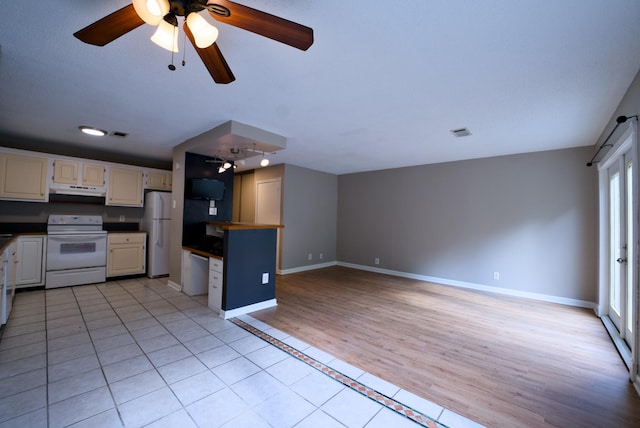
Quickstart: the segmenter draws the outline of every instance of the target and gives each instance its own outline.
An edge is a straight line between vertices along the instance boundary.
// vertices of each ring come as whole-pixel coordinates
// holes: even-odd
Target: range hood
[[[68,184],[52,183],[50,186],[50,194],[72,195],[85,196],[89,196],[106,197],[106,187],[101,187],[85,186]]]

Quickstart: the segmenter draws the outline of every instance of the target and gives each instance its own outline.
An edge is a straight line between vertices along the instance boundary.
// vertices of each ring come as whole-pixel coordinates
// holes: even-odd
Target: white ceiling
[[[272,158],[272,163],[288,163],[336,174],[595,144],[640,66],[640,0],[405,0],[397,2],[374,0],[241,0],[243,4],[314,28],[315,43],[305,52],[221,23],[218,44],[237,79],[229,85],[215,85],[191,46],[186,46],[187,67],[179,66],[183,53],[176,54],[177,71],[169,71],[170,54],[148,40],[154,29],[146,24],[102,48],[85,44],[72,37],[74,32],[129,3],[125,0],[58,0],[50,3],[3,1],[0,31],[0,133],[169,161],[173,147],[231,119],[287,137],[287,147]],[[78,131],[79,124],[128,133],[127,138],[85,136]],[[450,130],[467,126],[473,135],[463,138],[452,137]]]

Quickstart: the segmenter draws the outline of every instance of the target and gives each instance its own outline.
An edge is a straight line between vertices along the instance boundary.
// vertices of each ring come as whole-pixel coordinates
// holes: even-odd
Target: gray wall
[[[283,190],[283,218],[282,241],[281,270],[300,268],[305,266],[336,261],[336,249],[337,199],[338,179],[336,175],[316,171],[287,164],[285,168]],[[309,262],[308,253],[312,253],[313,259]],[[319,253],[323,253],[323,259],[319,259]]]
[[[630,85],[625,95],[621,101],[613,115],[611,117],[606,127],[603,131],[594,148],[594,152],[604,141],[616,124],[615,119],[619,116],[623,115],[628,117],[640,114],[640,71],[639,71]],[[616,137],[626,130],[626,125],[624,125],[619,127],[615,134],[611,138],[610,143],[616,140]],[[607,153],[604,149],[598,157],[599,160]]]
[[[337,258],[341,262],[363,265],[413,274],[553,296],[595,302],[597,294],[597,175],[595,169],[584,167],[593,153],[593,147],[588,147],[420,166],[339,176]],[[493,272],[500,272],[500,280],[493,280]],[[376,257],[380,259],[380,265],[373,265]]]

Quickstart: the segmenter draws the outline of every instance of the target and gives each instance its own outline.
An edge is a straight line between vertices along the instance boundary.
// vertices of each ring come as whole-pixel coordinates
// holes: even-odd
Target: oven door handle
[[[70,242],[93,241],[102,240],[106,239],[106,235],[90,235],[87,234],[83,235],[70,235],[72,236],[67,235],[63,236],[59,235],[48,235],[48,240],[52,241],[63,242]]]

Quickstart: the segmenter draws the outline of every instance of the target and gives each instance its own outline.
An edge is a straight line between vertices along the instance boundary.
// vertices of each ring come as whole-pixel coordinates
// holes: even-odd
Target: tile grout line
[[[127,332],[133,339],[136,345],[140,347],[137,340],[128,326],[118,313],[107,295],[104,294],[103,290],[96,286],[96,288],[113,311]],[[110,381],[109,383],[104,372],[104,367],[99,358],[97,348],[96,351],[96,355],[105,379],[106,384],[109,389],[114,405],[116,411],[123,427],[126,426],[118,404],[112,390]],[[153,313],[151,313],[137,297],[124,287],[117,281],[116,281],[119,287],[129,295],[139,305],[157,322],[164,326]],[[164,378],[162,378],[165,385],[179,402],[180,401]],[[158,294],[162,300],[168,303],[178,311],[182,312],[163,296]],[[141,349],[143,355],[150,361],[147,352]],[[151,363],[154,371],[158,371],[155,364]],[[174,337],[172,332],[168,331],[169,334]],[[155,420],[148,423],[156,422],[158,420]],[[91,339],[93,343],[93,338],[91,338]],[[89,335],[91,337],[90,332]]]
[[[231,318],[229,321],[294,357],[353,390],[378,403],[400,415],[409,419],[416,423],[429,428],[447,428],[446,426],[434,419],[408,406],[369,387],[354,379],[339,372],[285,343],[277,339],[261,330],[238,318]]]

